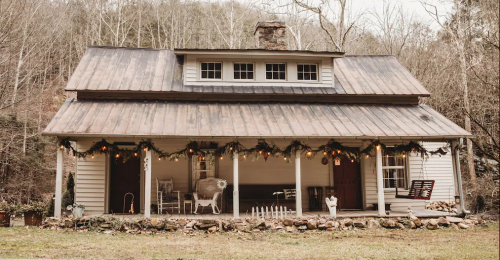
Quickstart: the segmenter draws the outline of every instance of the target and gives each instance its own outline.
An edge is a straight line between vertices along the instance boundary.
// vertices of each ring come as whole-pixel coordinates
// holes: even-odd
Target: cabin
[[[339,212],[363,212],[383,216],[392,212],[425,211],[427,201],[458,201],[457,214],[465,212],[460,172],[459,151],[463,138],[472,135],[428,106],[419,103],[419,98],[431,96],[424,86],[393,56],[375,55],[346,55],[342,52],[287,50],[285,41],[286,25],[278,21],[257,22],[255,29],[255,49],[156,49],[89,46],[64,90],[76,93],[77,97],[67,99],[42,134],[58,137],[55,217],[60,216],[63,173],[63,156],[75,156],[75,203],[85,204],[85,215],[116,214],[140,214],[148,219],[153,214],[190,215],[193,206],[215,206],[197,209],[198,213],[215,213],[238,218],[258,207],[285,207],[297,216],[328,214],[325,198],[337,197]],[[213,179],[217,180],[218,194],[212,204],[210,196],[200,196],[201,183]],[[161,197],[161,184],[170,186],[170,197]]]

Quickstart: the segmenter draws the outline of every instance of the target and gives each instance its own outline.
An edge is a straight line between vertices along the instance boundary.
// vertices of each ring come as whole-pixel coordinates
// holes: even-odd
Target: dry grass
[[[226,259],[499,259],[499,225],[497,221],[488,227],[478,227],[474,229],[456,231],[448,229],[435,231],[423,230],[370,230],[351,232],[319,232],[286,234],[280,233],[252,233],[248,234],[226,233],[204,234],[200,232],[193,235],[186,235],[181,232],[169,233],[158,235],[135,235],[118,233],[114,235],[108,235],[91,232],[72,232],[31,229],[27,230],[21,227],[7,228],[0,228],[0,258],[61,258],[84,259]]]

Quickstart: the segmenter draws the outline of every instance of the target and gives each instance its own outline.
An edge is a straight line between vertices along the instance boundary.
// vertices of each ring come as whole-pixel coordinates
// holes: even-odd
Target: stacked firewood
[[[439,201],[436,201],[432,202],[427,202],[426,205],[426,209],[438,211],[449,212],[457,213],[456,203],[455,202]]]

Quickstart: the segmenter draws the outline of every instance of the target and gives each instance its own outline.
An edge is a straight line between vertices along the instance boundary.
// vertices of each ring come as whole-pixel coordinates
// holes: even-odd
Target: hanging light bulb
[[[193,151],[193,149],[189,149],[189,153],[192,153]]]
[[[325,157],[327,154],[327,152],[324,152]]]
[[[259,151],[259,154],[262,154],[262,151]]]
[[[272,153],[268,152],[268,156],[269,155]]]
[[[354,161],[352,158],[351,162],[353,163]]]
[[[337,153],[340,154],[341,152],[341,150],[337,150]]]
[[[247,154],[243,155],[243,158],[246,159],[246,155]]]
[[[136,153],[134,153],[134,156],[137,157],[139,155]]]
[[[161,161],[161,158],[159,156],[158,160]]]
[[[232,147],[229,148],[232,152],[233,148]]]
[[[378,151],[380,149],[380,145],[378,145],[376,147]]]
[[[94,155],[92,155],[91,158],[94,159]]]
[[[61,144],[60,149],[63,150],[64,148],[63,144],[62,146]]]
[[[403,153],[402,157],[405,158],[405,154]]]
[[[309,156],[313,153],[309,151],[310,152],[307,152],[308,157]]]
[[[287,159],[285,156],[284,158],[285,162]]]
[[[147,148],[142,149],[145,151],[147,151]]]
[[[176,159],[173,161],[178,162],[178,158],[174,158]]]
[[[223,157],[221,155],[220,160],[223,160]]]
[[[118,158],[121,156],[118,154],[116,154],[115,157]]]
[[[366,158],[369,158],[369,155],[366,155]]]

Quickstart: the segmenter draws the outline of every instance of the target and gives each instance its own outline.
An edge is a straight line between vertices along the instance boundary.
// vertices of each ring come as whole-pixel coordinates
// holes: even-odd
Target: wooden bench
[[[276,206],[277,196],[272,194],[275,192],[283,192],[283,189],[295,189],[295,184],[260,185],[252,184],[239,184],[239,192],[240,212],[244,212],[248,211],[251,212],[251,208],[257,206],[264,206],[264,207],[273,205]],[[232,212],[233,206],[233,185],[228,185],[224,192],[225,194],[226,205],[225,210],[226,213]],[[289,208],[295,209],[295,199],[285,199],[284,194],[279,194],[279,205]]]

